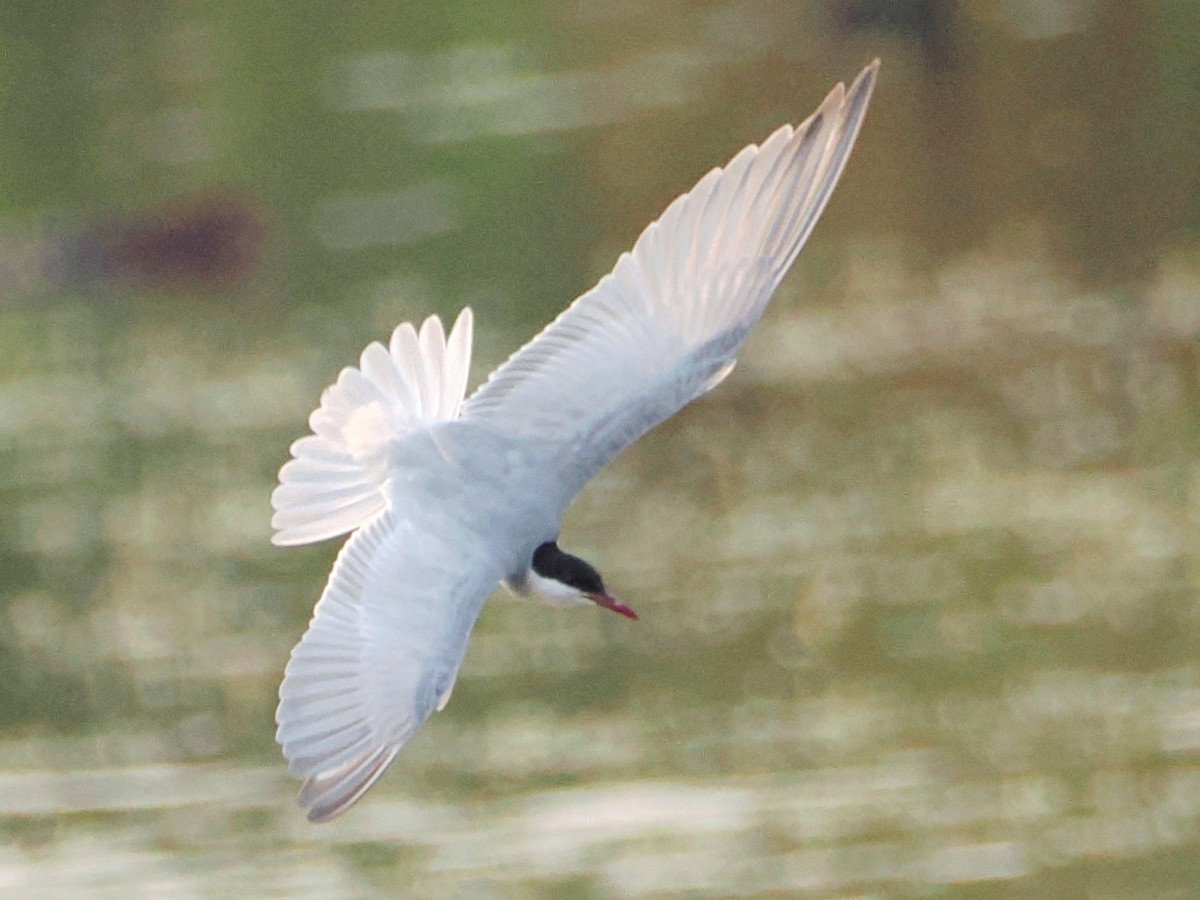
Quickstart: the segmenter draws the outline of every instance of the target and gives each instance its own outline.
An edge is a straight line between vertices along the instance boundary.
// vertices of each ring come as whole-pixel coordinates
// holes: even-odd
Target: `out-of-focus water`
[[[327,9],[265,1],[234,4],[77,4],[0,15],[8,85],[0,109],[0,832],[0,892],[17,896],[751,896],[1192,897],[1200,880],[1200,476],[1196,338],[1200,330],[1197,14],[1173,4],[1028,3],[366,4]],[[498,599],[484,610],[455,694],[359,807],[331,826],[306,823],[273,739],[275,688],[336,553],[336,543],[286,552],[269,546],[270,488],[322,387],[399,321],[473,305],[478,319],[476,380],[606,269],[669,200],[745,143],[806,115],[832,83],[879,55],[885,62],[873,110],[828,215],[726,384],[630,450],[583,494],[568,517],[562,543],[595,563],[642,620]]]

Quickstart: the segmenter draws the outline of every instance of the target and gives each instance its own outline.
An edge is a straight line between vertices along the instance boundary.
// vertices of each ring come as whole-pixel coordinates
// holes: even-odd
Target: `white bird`
[[[295,441],[272,496],[275,545],[305,544],[353,532],[340,551],[305,634],[291,655],[279,694],[277,737],[292,773],[304,780],[298,799],[312,821],[330,820],[362,798],[424,722],[448,702],[476,618],[498,583],[558,605],[591,602],[634,619],[634,612],[611,596],[596,569],[556,545],[562,517],[578,491],[611,459],[643,434],[722,381],[733,369],[739,349],[815,226],[848,159],[872,92],[879,63],[877,59],[846,89],[839,83],[804,124],[779,128],[759,146],[750,145],[670,204],[607,275],[501,366],[464,402],[472,342],[472,312],[464,308],[447,338],[437,316],[395,328],[388,346],[372,342],[326,391],[309,421],[313,434]]]

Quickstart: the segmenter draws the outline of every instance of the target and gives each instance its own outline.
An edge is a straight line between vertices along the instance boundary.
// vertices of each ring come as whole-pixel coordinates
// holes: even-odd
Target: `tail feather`
[[[333,385],[324,391],[319,406],[308,419],[313,433],[291,445],[292,458],[281,468],[278,486],[272,496],[275,545],[305,544],[348,533],[377,514],[386,505],[381,489],[387,478],[388,449],[396,440],[431,423],[456,418],[464,396],[469,369],[473,324],[470,308],[463,309],[447,337],[439,317],[428,317],[418,331],[408,322],[396,327],[387,347],[377,342],[369,345],[360,356],[359,367],[344,368]]]

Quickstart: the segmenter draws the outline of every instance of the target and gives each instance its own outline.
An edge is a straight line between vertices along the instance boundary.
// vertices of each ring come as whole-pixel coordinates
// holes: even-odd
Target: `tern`
[[[618,452],[729,376],[742,345],[806,241],[840,177],[866,112],[880,62],[875,59],[847,89],[839,83],[805,123],[777,128],[761,145],[750,144],[671,203],[602,279],[465,397],[472,344],[473,313],[464,308],[447,336],[438,317],[396,327],[387,346],[375,341],[325,390],[308,422],[313,433],[293,443],[272,496],[275,545],[300,545],[348,534],[304,635],[291,654],[279,693],[276,738],[293,774],[303,780],[298,800],[312,822],[331,820],[359,801],[433,712],[447,705],[476,619],[497,585],[559,605],[592,603],[635,620],[635,612],[614,597],[595,568],[557,546],[561,520],[574,497]]]

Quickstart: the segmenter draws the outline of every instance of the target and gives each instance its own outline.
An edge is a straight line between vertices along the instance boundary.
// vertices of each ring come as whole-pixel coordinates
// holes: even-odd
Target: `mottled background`
[[[0,11],[0,893],[15,896],[547,897],[720,896],[1192,898],[1200,888],[1200,472],[1196,338],[1200,330],[1200,6],[1183,0],[711,0],[419,2],[118,2],[6,3]],[[272,737],[275,688],[325,578],[337,543],[284,552],[269,545],[269,490],[322,387],[399,321],[474,306],[478,320],[476,380],[599,276],[667,202],[746,143],[807,115],[835,80],[850,78],[875,55],[884,61],[875,101],[841,188],[729,381],[627,453],[585,492],[567,519],[563,543],[596,563],[643,620],[498,600],[483,613],[452,704],[418,736],[367,800],[332,826],[307,825]]]

